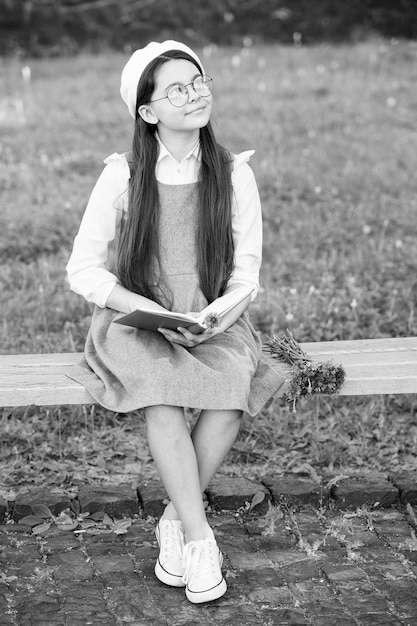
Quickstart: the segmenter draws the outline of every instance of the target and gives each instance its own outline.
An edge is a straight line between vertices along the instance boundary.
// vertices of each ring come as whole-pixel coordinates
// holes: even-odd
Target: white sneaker
[[[201,603],[214,600],[224,595],[227,589],[227,585],[221,571],[221,566],[223,561],[223,557],[214,538],[188,542],[184,547],[184,563],[185,571],[183,580],[186,585],[186,595],[189,601],[193,603]]]
[[[185,585],[183,578],[185,570],[183,564],[184,536],[184,531],[181,521],[173,520],[165,520],[161,519],[156,526],[155,533],[160,548],[160,552],[155,567],[155,574],[160,581],[168,585],[176,587],[184,587]]]

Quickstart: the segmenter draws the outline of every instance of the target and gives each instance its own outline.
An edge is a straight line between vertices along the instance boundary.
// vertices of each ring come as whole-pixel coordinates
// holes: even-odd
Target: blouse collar
[[[188,159],[195,158],[196,161],[201,161],[201,156],[200,139],[198,139],[196,143],[192,149],[185,155],[181,161],[181,164]],[[156,137],[159,145],[159,153],[158,157],[157,162],[158,163],[163,159],[167,157],[177,162],[176,160],[163,143],[160,138],[158,133],[156,133]]]

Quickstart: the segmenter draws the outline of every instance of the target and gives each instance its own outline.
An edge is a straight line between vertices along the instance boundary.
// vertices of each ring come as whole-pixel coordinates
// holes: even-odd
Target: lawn
[[[417,294],[417,120],[417,44],[410,42],[375,40],[350,46],[205,48],[201,53],[206,72],[215,79],[214,125],[219,141],[235,152],[256,148],[251,163],[257,178],[264,210],[264,258],[261,293],[251,308],[252,319],[264,338],[290,328],[299,341],[349,339],[416,335]],[[0,67],[0,203],[0,349],[2,353],[81,351],[89,323],[90,307],[66,287],[64,268],[86,201],[107,154],[129,150],[132,125],[118,93],[120,71],[127,57],[114,51],[96,56],[85,54],[72,58],[35,60],[2,59]],[[354,398],[311,398],[299,404],[296,414],[281,400],[273,400],[254,421],[245,417],[239,438],[222,469],[225,473],[252,476],[314,470],[324,475],[417,469],[417,396]],[[141,414],[116,415],[96,407],[63,407],[46,409],[5,410],[0,413],[0,487],[22,489],[31,484],[57,484],[73,482],[136,482],[139,475],[150,476],[154,470],[145,439]]]

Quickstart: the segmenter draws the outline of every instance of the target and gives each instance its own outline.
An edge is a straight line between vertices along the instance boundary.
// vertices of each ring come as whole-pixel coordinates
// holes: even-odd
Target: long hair
[[[156,136],[156,125],[146,123],[138,113],[138,107],[149,102],[155,89],[155,75],[161,65],[171,59],[184,59],[193,63],[202,74],[202,68],[189,54],[174,50],[165,53],[152,61],[144,71],[138,84],[135,126],[130,165],[131,175],[129,186],[129,211],[121,233],[118,251],[118,272],[121,283],[128,289],[166,306],[157,287],[159,208],[159,196],[155,171],[158,154],[158,144]],[[200,130],[201,168],[198,184],[199,206],[196,241],[197,265],[201,290],[209,303],[223,293],[233,269],[234,255],[231,214],[232,210],[231,155],[216,142],[210,122]]]

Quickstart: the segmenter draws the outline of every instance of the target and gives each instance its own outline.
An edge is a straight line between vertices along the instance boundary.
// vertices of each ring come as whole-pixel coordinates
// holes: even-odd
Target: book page
[[[243,286],[231,292],[222,296],[216,301],[210,304],[199,314],[198,319],[200,322],[210,313],[216,314],[222,317],[232,310],[236,306],[252,294],[254,288]]]

